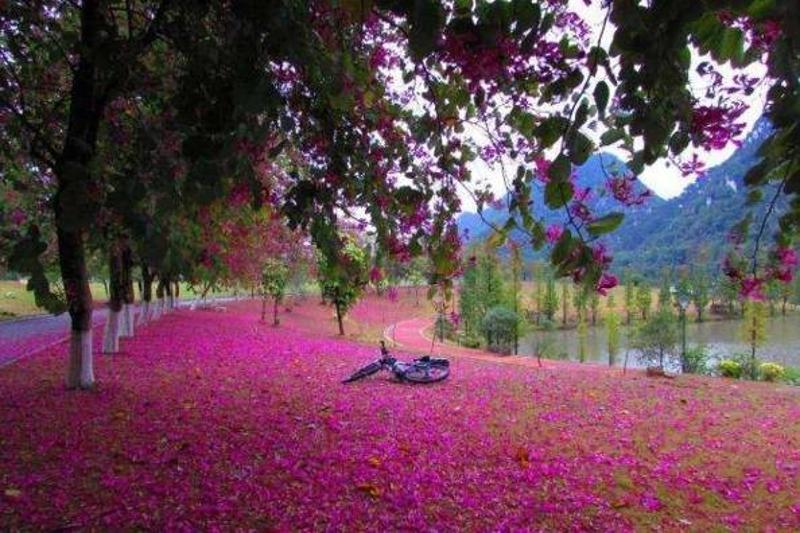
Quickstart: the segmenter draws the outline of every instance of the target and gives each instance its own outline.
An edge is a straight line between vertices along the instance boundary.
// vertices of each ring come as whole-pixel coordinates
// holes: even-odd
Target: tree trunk
[[[279,298],[275,297],[273,299],[273,326],[279,326],[278,311]]]
[[[133,266],[132,253],[130,248],[126,242],[123,246],[121,254],[122,270],[122,296],[123,300],[122,317],[122,326],[120,330],[120,337],[129,338],[134,336],[134,291],[132,270]]]
[[[108,305],[108,314],[103,337],[103,353],[108,354],[113,354],[119,352],[120,322],[120,314],[123,308],[124,302],[124,280],[122,256],[117,242],[112,244],[112,248],[109,253],[109,275],[110,293]]]
[[[168,278],[164,280],[164,287],[166,302],[164,310],[166,312],[172,309],[174,302],[172,290],[172,286],[171,282]]]
[[[91,388],[94,384],[91,320],[92,308],[92,300],[86,268],[82,234],[77,231],[67,231],[57,226],[57,236],[59,255],[59,265],[67,296],[68,309],[71,321],[70,352],[66,384],[68,388]],[[56,220],[58,220],[61,209],[56,208]]]
[[[174,284],[174,288],[171,307],[173,308],[177,308],[180,295],[180,286],[179,281],[175,281]]]
[[[781,314],[784,316],[786,315],[788,299],[788,297],[783,295],[782,300]]]
[[[156,289],[156,293],[157,303],[155,307],[154,319],[160,318],[164,311],[164,293],[165,295],[164,285],[165,285],[163,280],[160,276]]]
[[[336,313],[338,325],[339,333],[339,335],[344,336],[345,334],[343,324],[343,319],[340,305],[338,301],[336,301],[335,304]]]
[[[143,261],[141,265],[142,279],[142,289],[141,293],[142,301],[142,309],[139,318],[139,325],[141,326],[150,320],[151,316],[152,287],[153,281],[153,276],[149,269],[148,265]]]
[[[266,313],[267,301],[267,297],[265,293],[262,297],[261,321],[263,322],[265,321]]]
[[[94,156],[98,129],[105,103],[98,81],[94,52],[102,46],[102,13],[96,0],[86,0],[81,4],[80,23],[80,44],[76,49],[81,51],[71,85],[67,129],[62,150],[54,166],[57,188],[53,202],[60,270],[71,321],[70,357],[66,383],[69,388],[91,388],[94,384],[91,332],[92,299],[87,272],[84,245],[84,233],[86,229],[86,211],[93,208],[89,195],[91,184],[90,164]]]

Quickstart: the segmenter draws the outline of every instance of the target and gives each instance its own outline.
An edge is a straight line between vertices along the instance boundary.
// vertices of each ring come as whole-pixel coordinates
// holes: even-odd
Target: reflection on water
[[[800,367],[800,315],[796,315],[770,317],[766,323],[766,340],[763,347],[759,348],[758,355],[762,360],[775,362],[785,365]],[[729,357],[738,352],[745,352],[749,349],[740,339],[740,328],[741,320],[723,320],[700,323],[688,322],[687,327],[687,345],[702,344],[708,346],[711,355],[722,358]],[[537,345],[547,347],[548,357],[578,360],[578,347],[577,334],[575,329],[543,332],[537,331],[528,334],[520,343],[519,353],[525,355],[534,355]],[[608,363],[607,342],[606,329],[603,325],[588,328],[586,343],[586,361]],[[623,332],[620,352],[617,357],[617,365],[622,367],[626,346],[626,340]],[[639,366],[634,353],[630,352],[629,366]]]

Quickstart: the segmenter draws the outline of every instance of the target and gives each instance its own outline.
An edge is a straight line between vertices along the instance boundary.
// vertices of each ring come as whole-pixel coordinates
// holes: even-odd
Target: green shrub
[[[518,315],[508,308],[501,306],[495,306],[488,311],[484,317],[482,323],[482,331],[485,338],[488,349],[494,352],[508,354],[512,350],[519,319]]]
[[[762,380],[770,382],[781,380],[783,377],[785,372],[784,367],[776,363],[768,362],[764,362],[759,367],[759,374]]]
[[[708,362],[709,354],[706,346],[702,345],[696,345],[687,348],[683,362],[683,371],[687,373],[696,374],[708,374]]]
[[[719,362],[718,367],[719,372],[721,376],[730,378],[739,379],[742,374],[742,365],[738,361],[729,359],[724,359]]]
[[[739,363],[741,370],[741,377],[749,379],[757,379],[758,375],[758,369],[761,361],[757,359],[753,359],[749,353],[737,353],[733,355],[732,359]]]
[[[475,337],[471,336],[462,335],[459,340],[460,344],[465,347],[470,348],[479,348],[481,343],[480,339]]]
[[[797,386],[800,386],[800,368],[794,367],[784,367],[783,379],[786,383]]]

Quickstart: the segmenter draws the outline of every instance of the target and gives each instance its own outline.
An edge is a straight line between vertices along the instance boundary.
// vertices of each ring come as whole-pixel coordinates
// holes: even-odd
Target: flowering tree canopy
[[[602,237],[620,225],[624,207],[646,200],[632,185],[632,175],[660,159],[670,158],[687,173],[703,170],[695,151],[719,149],[739,141],[746,98],[759,84],[769,84],[767,112],[774,128],[746,182],[754,186],[777,182],[780,193],[794,198],[800,186],[798,111],[799,29],[790,3],[767,0],[673,1],[583,0],[603,15],[596,29],[571,4],[556,0],[459,1],[297,1],[86,0],[79,2],[9,0],[0,4],[0,111],[3,194],[13,200],[2,207],[3,249],[20,242],[15,269],[38,272],[43,242],[54,242],[74,332],[89,331],[91,308],[85,253],[86,245],[120,236],[133,237],[136,251],[169,275],[188,274],[219,260],[206,233],[190,229],[214,202],[244,201],[282,213],[290,227],[304,229],[331,260],[342,224],[373,229],[382,252],[404,260],[428,252],[435,282],[445,281],[457,272],[459,237],[452,218],[461,209],[460,190],[471,194],[480,208],[493,199],[470,165],[478,159],[501,169],[506,181],[511,218],[496,230],[499,243],[512,228],[522,230],[536,249],[549,244],[556,271],[601,291],[616,284]],[[587,206],[588,192],[575,183],[573,170],[601,146],[614,146],[628,152],[627,170],[609,176],[607,188],[621,210],[594,214]],[[795,199],[781,221],[774,275],[786,279],[793,262],[787,251],[800,219],[800,206]],[[546,228],[530,191],[542,186],[545,207],[563,211],[563,224]],[[58,301],[43,276],[30,276],[43,302]],[[766,80],[753,79],[743,67],[757,62],[767,67]],[[696,74],[707,83],[699,93],[689,79]],[[238,231],[220,219],[222,233]],[[692,55],[705,59],[693,68]],[[216,207],[222,218],[234,214]]]

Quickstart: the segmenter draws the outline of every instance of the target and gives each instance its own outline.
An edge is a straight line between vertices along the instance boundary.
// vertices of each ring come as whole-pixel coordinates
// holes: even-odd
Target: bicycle
[[[439,382],[449,377],[449,360],[442,358],[434,358],[427,356],[415,359],[410,363],[401,362],[390,355],[384,341],[380,341],[381,358],[361,368],[341,382],[350,383],[365,378],[385,369],[391,371],[399,381],[405,381],[423,384]]]

